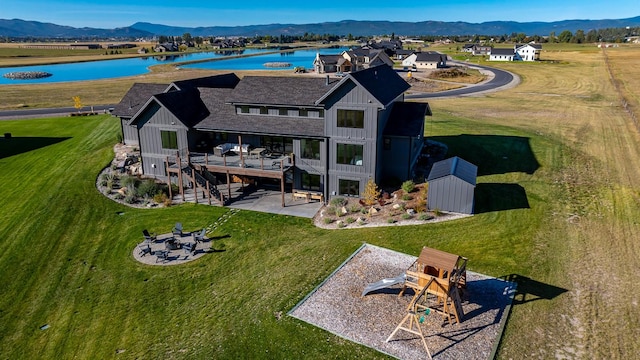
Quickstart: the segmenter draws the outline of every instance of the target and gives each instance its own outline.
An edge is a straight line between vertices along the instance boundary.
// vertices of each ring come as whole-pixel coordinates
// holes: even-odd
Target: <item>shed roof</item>
[[[514,49],[510,48],[493,48],[491,51],[491,55],[505,55],[509,56],[510,55],[514,55]]]
[[[456,156],[434,163],[427,179],[428,182],[441,178],[452,175],[474,186],[476,185],[477,166],[470,163]]]

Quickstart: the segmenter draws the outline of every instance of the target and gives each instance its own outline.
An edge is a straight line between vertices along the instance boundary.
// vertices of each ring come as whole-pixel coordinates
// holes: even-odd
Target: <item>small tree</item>
[[[374,205],[380,197],[381,193],[381,191],[377,186],[373,180],[374,179],[369,179],[365,187],[363,195],[363,200],[365,204],[365,205],[370,206]]]
[[[72,98],[74,102],[74,107],[78,110],[76,111],[80,112],[80,110],[83,106],[81,101],[80,96],[74,96]]]

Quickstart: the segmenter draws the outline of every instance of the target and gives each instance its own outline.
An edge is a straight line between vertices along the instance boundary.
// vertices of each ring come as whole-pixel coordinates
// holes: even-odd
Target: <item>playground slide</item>
[[[393,278],[386,278],[374,283],[372,283],[366,286],[361,295],[362,297],[369,293],[369,292],[385,288],[390,287],[394,285],[399,284],[404,282],[406,278],[406,274],[404,273]]]

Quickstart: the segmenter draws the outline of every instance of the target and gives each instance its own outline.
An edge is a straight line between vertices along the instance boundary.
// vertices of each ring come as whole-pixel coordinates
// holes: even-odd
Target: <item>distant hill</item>
[[[634,18],[602,20],[568,20],[553,22],[528,22],[496,21],[480,23],[428,21],[420,22],[364,21],[349,20],[309,24],[278,24],[239,26],[181,27],[139,22],[127,27],[111,29],[81,28],[18,19],[6,20],[0,19],[0,37],[69,38],[99,39],[120,38],[147,38],[157,35],[178,36],[188,32],[193,36],[240,36],[251,37],[257,35],[302,35],[306,33],[363,36],[392,34],[411,36],[427,35],[442,36],[467,35],[499,35],[517,33],[523,33],[527,35],[547,35],[552,32],[558,34],[566,30],[573,32],[580,29],[586,32],[593,29],[633,27],[640,27],[640,16]]]

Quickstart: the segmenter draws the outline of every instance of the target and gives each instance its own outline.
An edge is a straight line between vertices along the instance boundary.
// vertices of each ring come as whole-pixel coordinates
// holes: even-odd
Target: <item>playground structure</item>
[[[387,339],[388,343],[400,329],[420,337],[430,360],[431,355],[420,325],[431,312],[442,314],[449,324],[460,323],[464,315],[461,303],[461,293],[466,287],[466,269],[467,259],[463,257],[427,247],[423,247],[419,257],[414,262],[404,273],[393,278],[382,279],[365,287],[362,296],[372,291],[385,288],[402,283],[402,288],[398,296],[403,296],[406,289],[411,288],[414,294],[407,308],[407,313],[399,324]]]

